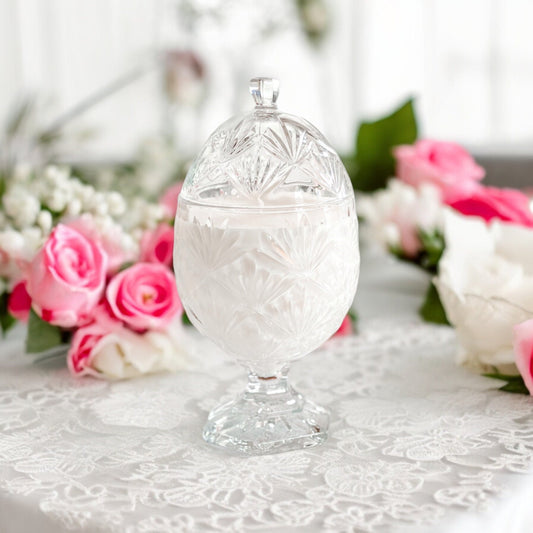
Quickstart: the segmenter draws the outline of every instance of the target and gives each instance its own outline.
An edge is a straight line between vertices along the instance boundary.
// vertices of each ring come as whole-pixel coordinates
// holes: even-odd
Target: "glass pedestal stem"
[[[268,376],[261,376],[253,371],[249,372],[247,385],[243,394],[235,400],[217,407],[210,414],[203,435],[206,442],[235,452],[253,455],[274,453],[314,446],[326,441],[329,422],[329,413],[324,409],[306,400],[290,386],[287,378],[288,366],[284,366],[280,371]]]

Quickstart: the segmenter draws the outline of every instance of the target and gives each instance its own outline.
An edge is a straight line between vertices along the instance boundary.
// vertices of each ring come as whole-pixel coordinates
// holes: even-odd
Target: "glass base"
[[[323,443],[327,438],[327,432],[329,425],[329,414],[327,410],[308,401],[287,384],[286,372],[278,376],[262,378],[250,373],[247,391],[235,400],[217,407],[211,411],[203,431],[203,438],[208,443],[235,453],[251,455],[262,455],[312,447]]]

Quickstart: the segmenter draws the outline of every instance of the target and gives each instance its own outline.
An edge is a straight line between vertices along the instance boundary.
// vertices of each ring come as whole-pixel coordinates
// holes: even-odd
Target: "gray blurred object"
[[[533,188],[533,155],[505,155],[491,154],[475,155],[474,153],[477,162],[486,169],[487,174],[483,184],[505,187],[526,188]]]

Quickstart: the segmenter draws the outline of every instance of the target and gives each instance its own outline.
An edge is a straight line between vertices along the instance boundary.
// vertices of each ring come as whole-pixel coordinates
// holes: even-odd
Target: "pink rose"
[[[520,191],[511,189],[501,189],[493,187],[486,187],[478,186],[470,196],[450,202],[451,207],[464,215],[481,217],[486,221],[496,219],[517,224],[522,226],[533,227],[533,213],[530,207],[530,199]]]
[[[8,312],[16,319],[25,322],[28,320],[29,314],[31,307],[31,299],[27,291],[25,281],[19,281],[14,287],[9,296],[8,305]]]
[[[32,307],[43,320],[62,327],[71,327],[79,325],[87,319],[99,301],[103,293],[107,266],[107,256],[100,246],[72,228],[59,224],[52,232],[44,245],[34,258],[28,269],[27,290],[32,300]]]
[[[140,244],[141,251],[140,256],[140,260],[144,262],[161,263],[171,268],[173,257],[174,232],[172,227],[166,223],[162,223],[153,231],[146,231],[143,235]]]
[[[139,263],[114,276],[109,283],[106,293],[106,297],[113,315],[134,329],[138,330],[155,329],[161,329],[168,325],[173,318],[182,312],[182,306],[177,291],[175,280],[171,271],[163,265],[158,263]]]
[[[96,242],[102,247],[108,258],[108,263],[107,274],[115,274],[123,264],[134,259],[134,254],[130,252],[126,252],[121,245],[122,232],[118,226],[112,226],[107,234],[102,234],[98,229],[92,216],[86,214],[68,221],[66,225],[76,230],[90,240]]]
[[[159,203],[165,207],[166,213],[168,217],[172,219],[175,217],[177,209],[178,197],[181,191],[184,182],[179,182],[168,189],[164,193],[159,200]]]
[[[70,373],[76,376],[80,376],[92,373],[91,365],[94,348],[103,337],[108,333],[102,325],[96,322],[89,325],[77,329],[72,338],[67,356],[67,362]]]
[[[485,175],[485,170],[477,164],[469,153],[460,146],[454,143],[429,140],[421,140],[412,145],[402,145],[395,148],[394,153],[397,161],[396,172],[398,178],[408,184],[417,187],[424,183],[432,184],[440,189],[445,201],[448,202],[467,195],[474,190],[478,183]]]
[[[531,394],[533,394],[533,318],[517,325],[513,329],[513,344],[516,364],[526,386]]]
[[[340,336],[351,335],[353,332],[353,328],[351,318],[349,315],[346,315],[342,322],[340,327],[339,328],[333,336]]]
[[[100,304],[93,310],[92,317],[93,321],[89,324],[81,327],[76,330],[71,340],[67,358],[68,367],[71,373],[76,376],[80,376],[88,374],[94,374],[92,362],[95,348],[104,337],[112,333],[119,332],[123,327],[122,323],[118,321],[111,315],[108,307],[105,302]]]

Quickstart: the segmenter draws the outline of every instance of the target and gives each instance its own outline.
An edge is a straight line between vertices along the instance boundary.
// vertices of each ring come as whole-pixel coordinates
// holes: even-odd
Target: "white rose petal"
[[[109,334],[102,339],[94,349],[94,354],[92,362],[92,366],[97,370],[107,376],[117,378],[121,378],[125,377],[124,352],[124,342],[117,336],[113,334]]]
[[[138,334],[128,330],[123,330],[119,333],[111,333],[102,338],[93,349],[92,364],[93,368],[106,377],[113,379],[129,378],[145,374],[166,371],[175,371],[185,367],[187,355],[185,334],[180,324],[173,324],[174,333],[150,331],[144,334]]]
[[[531,256],[533,248],[533,230],[497,221],[489,225],[477,217],[465,217],[449,210],[445,216],[445,231],[446,249],[439,265],[439,274],[435,281],[439,294],[449,320],[456,329],[458,338],[461,345],[460,362],[482,369],[494,366],[504,372],[515,371],[512,341],[512,329],[514,325],[533,317],[533,266]]]

